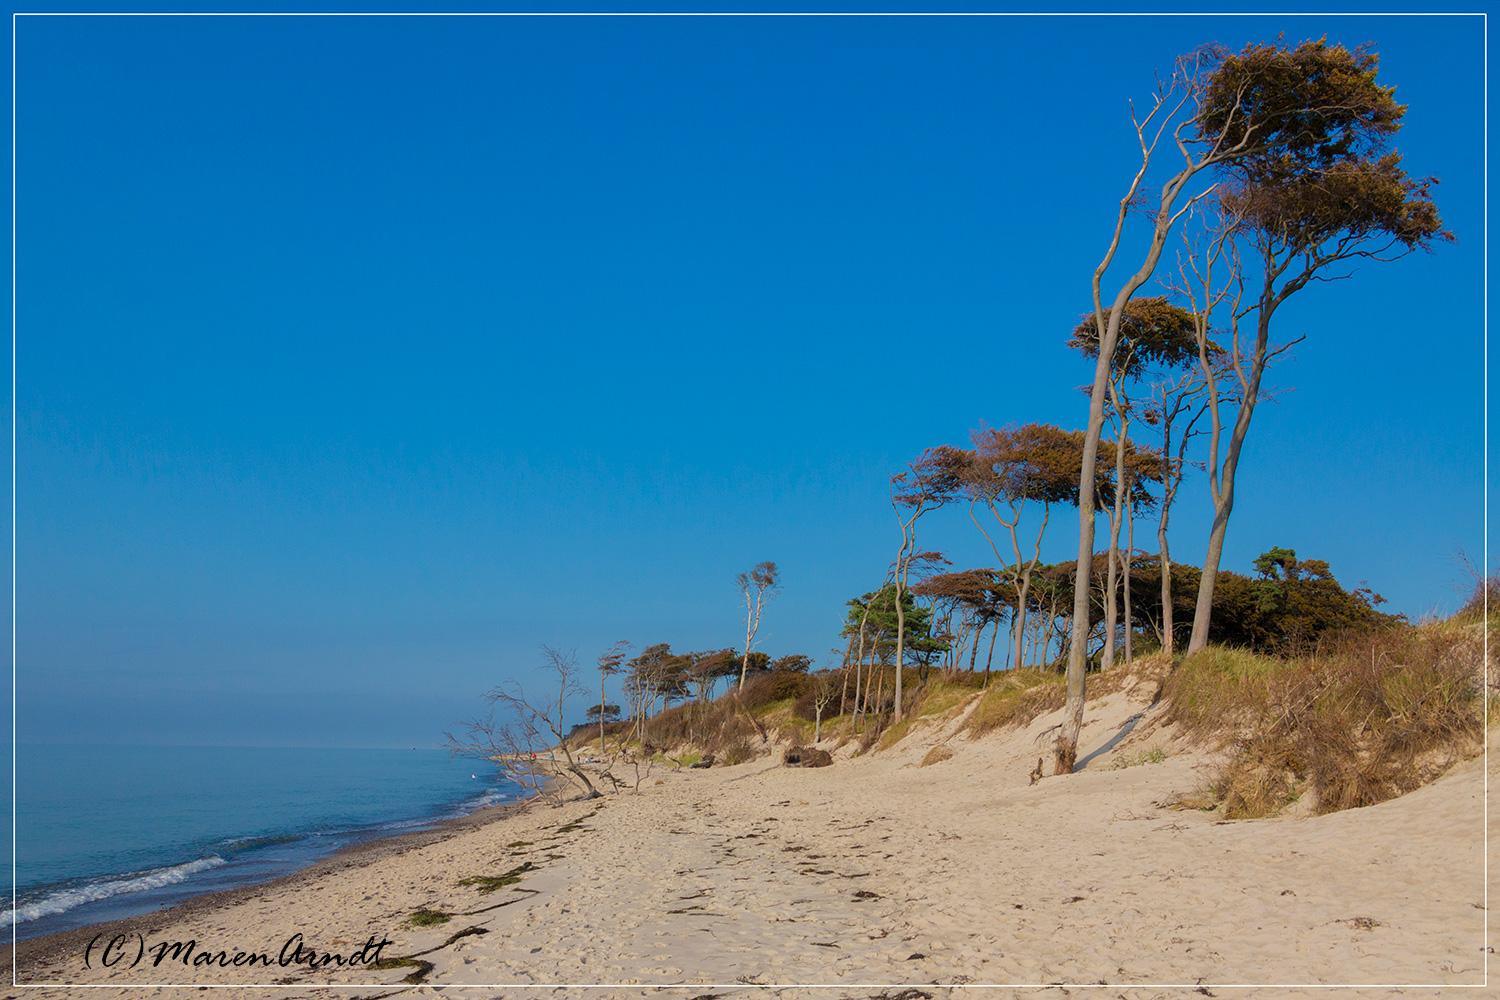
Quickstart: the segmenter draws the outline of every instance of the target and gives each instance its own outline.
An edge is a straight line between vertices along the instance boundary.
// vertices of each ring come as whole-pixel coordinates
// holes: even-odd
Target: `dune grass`
[[[1190,740],[1228,750],[1228,758],[1211,789],[1228,819],[1273,815],[1309,789],[1317,796],[1313,811],[1323,813],[1378,803],[1421,787],[1457,761],[1482,750],[1483,671],[1474,631],[1445,623],[1387,630],[1349,638],[1315,655],[1282,660],[1239,650],[1210,648],[1184,660],[1166,682],[1167,722],[1177,723]]]
[[[979,738],[1001,727],[1017,728],[1046,713],[1063,707],[1065,696],[1065,679],[1062,674],[1029,668],[996,673],[969,717],[964,729],[971,738]]]

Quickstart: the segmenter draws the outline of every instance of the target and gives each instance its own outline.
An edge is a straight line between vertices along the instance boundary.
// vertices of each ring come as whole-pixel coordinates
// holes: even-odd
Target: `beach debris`
[[[498,876],[476,876],[463,878],[457,883],[461,886],[476,886],[480,893],[490,893],[506,886],[513,885],[520,882],[524,873],[535,870],[536,866],[531,862],[526,862]]]
[[[878,899],[883,898],[877,893],[866,890],[860,890],[853,894],[855,899],[865,900],[868,899]]]
[[[402,957],[382,959],[376,962],[372,967],[378,970],[386,970],[404,967],[411,967],[417,970],[403,978],[403,982],[415,985],[423,983],[426,976],[435,968],[433,963],[411,958]]]
[[[514,904],[530,897],[541,894],[539,890],[519,886],[513,888],[511,892],[521,894],[512,897],[499,903],[468,911],[463,911],[460,915],[469,916],[487,912]]]
[[[692,764],[688,765],[689,769],[705,769],[713,766],[715,759],[714,754],[710,753],[703,756],[703,758]]]
[[[1345,919],[1337,922],[1350,924],[1352,928],[1365,930],[1369,930],[1384,925],[1379,921],[1367,916],[1357,916],[1357,917]]]
[[[1039,757],[1035,768],[1030,772],[1030,784],[1035,785],[1044,775],[1043,767],[1044,757]]]
[[[408,919],[413,926],[421,927],[438,925],[451,920],[451,915],[442,911],[428,908],[420,908],[412,913]]]

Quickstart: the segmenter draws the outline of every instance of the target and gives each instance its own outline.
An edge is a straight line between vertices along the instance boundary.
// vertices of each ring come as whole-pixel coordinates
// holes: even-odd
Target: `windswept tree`
[[[1015,609],[1012,615],[1012,668],[1019,668],[1023,661],[1023,644],[1031,579],[1040,559],[1040,547],[1053,505],[1079,503],[1078,475],[1084,434],[1045,424],[1028,424],[1001,429],[981,428],[972,433],[973,448],[961,470],[961,494],[968,500],[971,519],[987,540],[1014,595]],[[1012,558],[1007,560],[974,511],[982,503],[1010,535]],[[1024,557],[1018,528],[1023,514],[1030,506],[1041,509],[1029,559]]]
[[[968,670],[976,670],[980,642],[985,631],[991,631],[990,654],[992,660],[995,636],[1001,623],[1013,610],[1015,603],[1015,590],[994,569],[969,569],[954,572],[935,574],[912,587],[913,593],[931,602],[936,617],[950,619],[956,614],[959,619],[958,627],[947,626],[947,634],[956,654],[966,647],[969,651]],[[991,664],[987,660],[986,673]]]
[[[586,721],[598,721],[602,725],[619,721],[621,712],[620,705],[606,703],[598,705],[591,705],[586,713]]]
[[[895,589],[896,631],[896,663],[894,693],[894,718],[899,720],[903,713],[903,672],[906,628],[902,595],[908,588],[911,567],[920,555],[917,549],[916,524],[923,515],[946,504],[957,495],[967,460],[964,451],[948,446],[941,446],[927,451],[914,462],[908,464],[908,470],[891,478],[891,504],[902,533],[902,541],[894,566],[892,578]]]
[[[678,658],[672,651],[668,642],[646,646],[641,653],[627,662],[624,689],[630,704],[632,717],[635,721],[634,732],[644,740],[646,721],[655,711],[656,704],[672,686]]]
[[[864,598],[849,602],[851,609],[858,605],[857,609],[851,611],[842,634],[849,638],[849,651],[854,653],[855,679],[853,722],[857,725],[861,707],[868,700],[867,696],[862,698],[862,691],[868,687],[869,675],[864,673],[863,664],[867,648],[873,649],[878,638],[871,635],[871,617],[874,606],[868,594]],[[879,590],[883,590],[890,581],[892,571],[888,570]],[[871,656],[871,667],[873,671],[874,655],[872,651]],[[857,627],[853,622],[857,615],[858,621]]]
[[[716,683],[723,678],[733,678],[740,665],[738,651],[727,648],[686,654],[689,665],[687,670],[689,683],[696,691],[696,700],[703,702],[708,700]]]
[[[1389,261],[1454,238],[1444,228],[1430,193],[1436,179],[1409,177],[1401,167],[1401,156],[1387,149],[1408,108],[1395,102],[1392,88],[1377,85],[1378,55],[1364,47],[1350,50],[1319,40],[1291,49],[1253,45],[1225,61],[1206,97],[1200,129],[1223,128],[1248,93],[1264,101],[1265,80],[1304,79],[1312,99],[1344,101],[1359,109],[1359,114],[1321,123],[1322,130],[1297,142],[1262,150],[1223,166],[1217,229],[1233,242],[1230,263],[1233,270],[1228,353],[1238,405],[1221,460],[1223,429],[1218,410],[1219,387],[1205,356],[1203,363],[1210,399],[1210,487],[1215,511],[1200,582],[1189,653],[1202,649],[1208,640],[1214,589],[1228,521],[1234,506],[1237,468],[1268,364],[1277,352],[1269,343],[1273,317],[1285,300],[1312,282],[1348,276],[1348,266],[1360,260]]]
[[[1144,453],[1127,469],[1127,455],[1133,449],[1128,436],[1131,420],[1141,406],[1135,386],[1157,375],[1195,366],[1198,356],[1195,315],[1189,310],[1172,304],[1163,296],[1130,299],[1123,307],[1125,315],[1120,323],[1117,345],[1108,376],[1107,391],[1117,432],[1115,444],[1114,501],[1112,505],[1106,591],[1107,634],[1100,667],[1109,670],[1114,658],[1115,596],[1120,576],[1124,584],[1126,662],[1132,658],[1131,634],[1129,553],[1133,553],[1133,515],[1137,505],[1134,486],[1144,478],[1162,479],[1160,463]],[[1075,329],[1068,346],[1098,360],[1100,325],[1096,316],[1086,316]],[[1120,537],[1125,519],[1131,520],[1126,560],[1120,559]]]
[[[780,578],[776,564],[771,561],[764,561],[736,576],[736,584],[741,589],[746,608],[746,636],[741,668],[739,687],[743,688],[749,669],[749,660],[765,607],[779,592]]]
[[[780,657],[771,662],[769,670],[780,672],[809,673],[812,665],[812,659],[804,654],[789,654]]]
[[[843,636],[865,635],[870,662],[864,682],[863,703],[873,705],[878,712],[884,690],[885,670],[876,667],[904,666],[907,657],[925,667],[948,650],[947,644],[932,633],[932,609],[917,603],[913,587],[902,588],[898,599],[896,583],[889,578],[879,590],[848,601]],[[912,561],[916,566],[933,565],[935,553],[919,553]]]
[[[1375,85],[1372,64],[1367,72],[1345,49],[1310,42],[1296,49],[1251,45],[1237,57],[1217,48],[1203,48],[1179,60],[1171,77],[1161,83],[1144,115],[1131,115],[1142,159],[1119,204],[1113,235],[1092,280],[1095,319],[1101,333],[1079,480],[1081,492],[1094,479],[1109,379],[1127,302],[1153,276],[1169,234],[1186,213],[1213,190],[1202,181],[1219,173],[1215,170],[1253,158],[1268,165],[1267,177],[1280,177],[1276,164],[1332,163],[1346,158],[1353,147],[1352,136],[1364,129],[1393,131],[1400,116],[1388,90]],[[1089,570],[1094,544],[1094,513],[1092,504],[1080,504],[1077,572],[1074,587],[1073,639],[1069,652],[1064,723],[1057,744],[1056,773],[1073,772],[1085,698],[1085,642],[1090,594]],[[1178,157],[1175,171],[1165,180],[1150,207],[1150,237],[1138,267],[1124,279],[1110,302],[1103,294],[1103,281],[1122,243],[1129,214],[1139,205],[1146,180],[1164,138]]]
[[[600,677],[600,702],[597,715],[600,727],[600,754],[605,753],[605,724],[606,708],[605,683],[606,679],[619,673],[625,660],[625,654],[631,645],[628,641],[619,640],[597,658],[597,664]],[[619,715],[619,708],[615,705],[615,716]]]

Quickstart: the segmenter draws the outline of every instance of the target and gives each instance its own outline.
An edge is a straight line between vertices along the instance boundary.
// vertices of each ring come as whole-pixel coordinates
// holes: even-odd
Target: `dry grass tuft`
[[[1166,685],[1167,717],[1195,742],[1215,742],[1230,749],[1229,759],[1212,787],[1228,819],[1273,815],[1309,788],[1316,794],[1315,812],[1325,813],[1383,802],[1428,783],[1457,761],[1482,750],[1482,654],[1471,630],[1446,624],[1394,629],[1351,638],[1315,657],[1280,660],[1237,650],[1211,648],[1183,661]]]
[[[950,747],[945,744],[940,744],[932,748],[924,757],[919,766],[924,767],[944,761],[948,760],[954,757],[954,752]]]
[[[754,747],[748,739],[740,738],[724,741],[716,757],[716,764],[724,766],[731,766],[748,762],[754,759],[756,755]]]
[[[1032,669],[1020,669],[996,674],[968,719],[965,728],[971,739],[976,739],[1002,726],[1016,728],[1027,724],[1043,714],[1063,707],[1065,694],[1064,678],[1060,674]]]

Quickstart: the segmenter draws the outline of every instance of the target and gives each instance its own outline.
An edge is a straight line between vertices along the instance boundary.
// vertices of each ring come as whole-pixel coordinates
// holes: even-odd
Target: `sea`
[[[0,913],[0,924],[22,939],[155,911],[194,896],[266,881],[301,869],[341,849],[368,840],[428,828],[445,819],[519,799],[525,792],[490,763],[452,757],[444,750],[118,746],[22,746],[15,749],[13,898]]]

